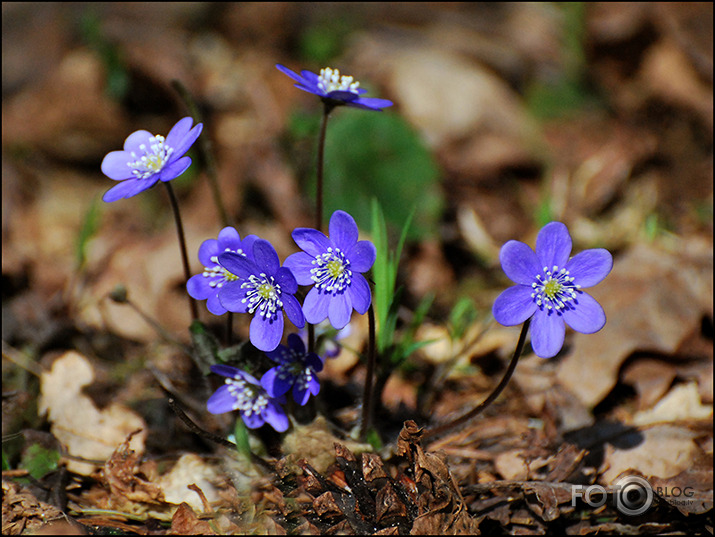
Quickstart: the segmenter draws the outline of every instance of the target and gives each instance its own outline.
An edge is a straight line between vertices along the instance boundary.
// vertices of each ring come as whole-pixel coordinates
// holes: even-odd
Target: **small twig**
[[[375,336],[375,315],[372,301],[368,310],[369,331],[368,344],[367,367],[363,399],[363,408],[360,431],[360,439],[364,441],[371,423],[372,416],[373,384],[374,371],[376,359]]]
[[[186,248],[186,244],[182,221],[177,200],[173,188],[169,182],[163,182],[167,189],[175,220],[177,231],[183,267],[185,279],[184,284],[186,284],[191,277],[191,275]],[[198,320],[198,308],[195,299],[187,294],[192,320]]]
[[[205,430],[196,424],[185,414],[183,410],[176,401],[173,395],[168,396],[168,402],[172,409],[187,427],[195,434],[213,442],[235,451],[237,446],[221,436],[215,434]],[[252,462],[260,466],[265,470],[269,472],[275,472],[274,466],[267,461],[252,452],[250,452]]]
[[[169,396],[168,401],[169,405],[175,413],[193,433],[232,450],[236,449],[235,445],[223,437],[210,432],[203,429],[197,425],[189,418],[178,404],[173,396]]]

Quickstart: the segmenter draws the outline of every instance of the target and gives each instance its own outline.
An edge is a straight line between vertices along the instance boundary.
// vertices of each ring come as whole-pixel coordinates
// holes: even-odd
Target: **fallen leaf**
[[[141,432],[133,436],[130,449],[143,454],[146,435],[146,425],[143,419],[129,408],[119,404],[112,404],[99,411],[91,399],[82,393],[82,388],[91,384],[94,379],[94,373],[91,365],[85,357],[74,351],[68,351],[53,362],[51,370],[41,375],[41,393],[37,411],[41,415],[47,414],[53,435],[66,447],[68,454],[91,460],[103,461],[109,458],[126,437],[141,428]],[[88,475],[98,468],[96,464],[67,459],[67,470],[83,475]]]
[[[634,351],[645,350],[673,353],[699,323],[703,315],[712,315],[713,303],[713,253],[711,245],[707,246],[699,242],[682,240],[673,252],[655,245],[637,244],[621,258],[615,258],[613,272],[598,286],[589,291],[604,308],[608,321],[600,332],[588,335],[574,334],[572,352],[565,356],[557,373],[557,380],[586,405],[592,407],[599,403],[616,384],[621,363]]]
[[[692,465],[692,462],[701,451],[695,441],[698,434],[686,428],[672,425],[658,425],[643,430],[637,433],[625,433],[641,435],[640,442],[633,447],[628,446],[628,442],[618,443],[627,447],[618,447],[612,443],[607,444],[605,450],[604,465],[607,469],[602,476],[602,481],[607,485],[611,485],[620,474],[627,471],[635,471],[647,476],[654,476],[666,478],[676,475]]]
[[[170,471],[156,480],[156,484],[162,491],[166,502],[174,504],[187,504],[194,512],[204,513],[204,506],[199,494],[187,486],[193,483],[200,488],[209,504],[220,500],[214,482],[220,477],[217,470],[196,454],[186,453],[180,458]]]
[[[701,403],[698,386],[696,382],[677,385],[651,409],[641,411],[635,414],[633,421],[635,425],[645,425],[660,422],[668,422],[692,419],[712,419],[713,409],[712,405],[705,405]]]

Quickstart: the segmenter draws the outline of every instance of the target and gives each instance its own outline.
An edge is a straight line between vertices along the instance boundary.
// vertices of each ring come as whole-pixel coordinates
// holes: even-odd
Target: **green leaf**
[[[449,315],[449,329],[450,337],[453,341],[461,338],[469,327],[476,320],[477,312],[473,300],[467,297],[461,297],[453,307]]]
[[[378,433],[375,429],[371,428],[367,431],[366,438],[367,442],[378,452],[383,446],[381,439]]]
[[[32,477],[38,480],[42,478],[49,473],[57,469],[60,458],[59,451],[52,449],[48,449],[38,444],[33,444],[24,453],[19,467],[26,469]]]
[[[234,432],[235,441],[238,453],[244,456],[249,461],[251,457],[251,452],[248,429],[242,419],[239,417],[236,422]]]
[[[364,228],[371,220],[371,200],[376,197],[382,206],[388,226],[394,230],[404,229],[410,215],[414,213],[414,224],[408,226],[407,238],[417,240],[433,234],[439,220],[444,204],[443,197],[439,184],[439,170],[432,156],[415,131],[399,116],[388,113],[373,113],[357,110],[341,109],[333,113],[327,127],[327,135],[325,153],[325,191],[330,192],[325,201],[326,216],[338,209],[345,210],[354,217],[360,228]],[[310,173],[312,180],[309,186],[310,198],[314,190],[314,173]]]
[[[100,205],[96,197],[91,203],[86,213],[77,239],[76,254],[77,266],[81,268],[84,266],[86,259],[86,248],[89,241],[95,234],[98,230],[100,219]]]

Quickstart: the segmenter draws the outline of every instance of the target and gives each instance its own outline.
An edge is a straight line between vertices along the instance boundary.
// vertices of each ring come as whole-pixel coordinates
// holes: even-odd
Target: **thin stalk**
[[[506,386],[512,376],[524,347],[530,322],[528,318],[523,325],[519,339],[510,363],[504,376],[498,385],[484,401],[472,410],[460,417],[446,424],[425,431],[422,437],[423,440],[433,440],[437,437],[442,436],[447,432],[469,421],[478,415],[490,405],[501,393]]]
[[[226,319],[225,332],[225,339],[227,347],[230,347],[233,343],[233,313],[229,311]]]
[[[177,200],[173,188],[169,182],[163,182],[167,189],[169,196],[173,212],[176,225],[180,248],[185,279],[185,285],[191,276],[186,248],[185,238],[182,221]],[[187,298],[188,296],[192,321],[198,320],[198,310],[196,301],[187,293]]]
[[[319,138],[317,159],[316,176],[316,204],[315,227],[318,231],[322,231],[323,211],[323,180],[324,158],[324,151],[328,119],[334,105],[325,102],[321,123]]]
[[[325,101],[318,142],[318,147],[316,169],[316,200],[315,229],[322,232],[323,210],[323,187],[324,151],[326,136],[328,117],[334,105]],[[308,324],[308,352],[315,352],[316,341],[315,340],[315,330],[313,325]]]
[[[367,366],[364,390],[362,414],[360,432],[360,439],[364,440],[371,424],[373,395],[373,379],[376,360],[375,335],[375,315],[372,302],[368,310],[369,332]]]

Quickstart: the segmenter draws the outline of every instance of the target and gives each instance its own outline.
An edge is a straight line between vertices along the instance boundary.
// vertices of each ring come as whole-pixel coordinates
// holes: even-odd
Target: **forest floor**
[[[713,534],[713,52],[712,3],[365,3],[46,4],[3,3],[2,246],[3,534],[549,534]],[[223,379],[202,373],[188,328],[190,319],[173,219],[163,187],[106,205],[100,198],[113,182],[100,173],[102,158],[138,128],[162,134],[191,111],[172,81],[179,80],[198,106],[205,127],[190,170],[174,182],[181,208],[192,270],[201,270],[195,252],[224,226],[206,177],[213,163],[227,217],[243,236],[253,233],[271,241],[282,260],[296,250],[290,231],[311,224],[319,100],[295,88],[275,63],[300,71],[330,65],[355,76],[371,93],[396,103],[381,114],[342,107],[332,113],[326,149],[326,207],[365,209],[375,196],[385,210],[395,244],[402,216],[419,207],[400,260],[397,338],[418,344],[393,368],[382,353],[371,443],[357,441],[368,334],[367,316],[354,315],[339,355],[326,361],[319,395],[298,412],[285,435],[265,426],[249,435],[250,455],[231,446],[237,413],[211,415],[205,402]],[[614,269],[591,293],[606,310],[607,325],[595,335],[567,331],[565,347],[554,359],[542,360],[528,346],[504,392],[482,415],[443,435],[429,436],[429,430],[472,409],[500,382],[519,336],[519,327],[500,327],[490,314],[493,301],[510,283],[499,266],[499,248],[512,238],[533,246],[539,228],[553,219],[568,224],[576,252],[597,246],[613,253]],[[200,305],[200,320],[223,346],[226,323]],[[364,147],[381,153],[350,163],[343,178],[336,163]],[[235,314],[234,342],[248,339],[248,319]],[[374,233],[365,215],[356,218],[365,239]]]

